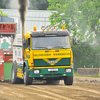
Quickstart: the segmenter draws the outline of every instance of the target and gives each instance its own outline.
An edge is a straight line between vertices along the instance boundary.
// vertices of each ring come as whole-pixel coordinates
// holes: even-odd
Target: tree
[[[0,0],[0,8],[5,9],[6,9],[8,4],[10,0]]]
[[[79,29],[79,34],[76,35],[80,37],[83,39],[85,39],[85,41],[83,42],[79,42],[80,45],[77,45],[77,46],[73,48],[74,54],[74,56],[76,60],[75,66],[77,66],[74,68],[81,67],[84,65],[86,65],[86,67],[91,67],[93,64],[95,68],[96,66],[96,68],[100,66],[99,60],[100,58],[100,0],[80,0],[81,1],[83,2],[78,2],[79,0],[77,0],[78,5],[79,4],[80,4],[78,8],[81,10],[81,11],[78,16],[77,20],[77,24]]]
[[[61,28],[63,27],[61,26],[66,25],[65,26],[70,32],[72,30],[74,35],[73,35],[74,37],[77,33],[77,28],[75,18],[76,20],[77,14],[78,9],[77,4],[75,0],[48,0],[49,4],[48,10],[53,10],[56,12],[52,12],[52,14],[49,19],[52,26],[53,25],[58,25],[60,29]],[[64,19],[65,23],[65,24],[63,22]]]
[[[73,49],[73,53],[74,57],[73,55],[74,59],[74,70],[77,71],[77,68],[84,68],[84,64],[86,67],[87,68],[91,68],[92,64],[94,67],[95,68],[100,68],[100,60],[99,62],[100,58],[100,47],[95,47],[95,45],[92,46],[90,45],[86,42],[82,42],[82,43],[77,44],[79,45],[73,46],[72,45]]]
[[[4,14],[2,10],[0,10],[0,16],[9,16],[6,14]]]
[[[89,1],[85,0],[82,4],[82,11],[78,19],[78,25],[82,31],[82,33],[86,33],[88,30],[88,32],[91,38],[91,34],[97,35],[96,36],[96,40],[100,47],[100,40],[99,42],[100,38],[100,0],[87,0]]]
[[[47,9],[49,5],[47,0],[30,0],[30,5],[29,9],[34,10],[47,10]]]
[[[72,48],[74,53],[74,67],[76,71],[78,67],[84,67],[82,66],[86,65],[86,67],[91,67],[93,64],[96,68],[100,66],[99,60],[100,58],[99,54],[100,54],[100,20],[100,0],[48,0],[50,6],[49,6],[48,10],[54,10],[54,12],[52,12],[52,14],[49,19],[50,19],[51,26],[52,25],[58,25],[60,29],[63,24],[62,24],[62,17],[66,18],[66,19],[63,19],[64,21],[65,20],[65,25],[68,30],[70,26],[71,28],[71,32],[73,33],[73,37],[76,36],[77,36],[78,40],[78,44],[77,46],[73,46],[72,44]],[[67,18],[70,18],[71,18],[71,24],[70,22]],[[57,18],[58,17],[60,18]]]
[[[100,15],[100,0],[87,0],[89,1],[85,0],[48,0],[50,6],[49,6],[48,10],[54,10],[57,12],[53,12],[51,16],[49,17],[53,17],[49,19],[51,20],[50,21],[51,25],[56,25],[57,23],[60,29],[62,25],[62,18],[63,18],[63,17],[67,19],[65,20],[64,18],[65,21],[65,25],[67,29],[71,29],[71,30],[73,34],[73,36],[77,35],[78,39],[87,41],[91,43],[94,39],[93,35],[97,35],[95,36],[100,37],[99,32],[100,34],[100,19],[99,21]],[[69,19],[66,18],[70,18],[71,18],[71,24],[69,20]],[[52,18],[54,17],[61,17],[58,19],[59,18]],[[100,40],[99,38],[98,40]]]

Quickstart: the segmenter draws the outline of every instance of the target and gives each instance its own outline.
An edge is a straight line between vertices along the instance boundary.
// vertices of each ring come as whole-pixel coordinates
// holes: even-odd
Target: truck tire
[[[73,83],[73,76],[66,76],[64,80],[64,84],[67,85],[72,85]]]
[[[16,61],[14,61],[12,67],[11,80],[12,83],[14,84],[19,83],[20,80],[16,77],[17,75],[17,65]]]
[[[24,84],[27,85],[31,85],[32,83],[32,78],[28,76],[30,75],[27,73],[27,70],[25,66],[24,71]]]

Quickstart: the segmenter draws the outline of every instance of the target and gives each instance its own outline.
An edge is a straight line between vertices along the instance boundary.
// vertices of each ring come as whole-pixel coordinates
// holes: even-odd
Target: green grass
[[[74,72],[74,76],[77,77],[91,77],[96,78],[100,78],[100,75],[88,76],[82,76],[77,74],[77,72]]]

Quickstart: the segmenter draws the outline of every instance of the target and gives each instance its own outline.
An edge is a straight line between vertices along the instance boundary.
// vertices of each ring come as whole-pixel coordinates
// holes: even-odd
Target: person
[[[10,43],[6,42],[6,39],[4,39],[2,44],[1,45],[2,50],[4,48],[8,48],[9,44]]]

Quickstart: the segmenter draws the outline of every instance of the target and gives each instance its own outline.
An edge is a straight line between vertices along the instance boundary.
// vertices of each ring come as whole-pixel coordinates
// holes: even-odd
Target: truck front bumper
[[[47,78],[58,77],[73,76],[73,68],[52,68],[48,69],[30,69],[29,72],[29,76],[35,78],[39,78],[39,77],[43,78]]]

